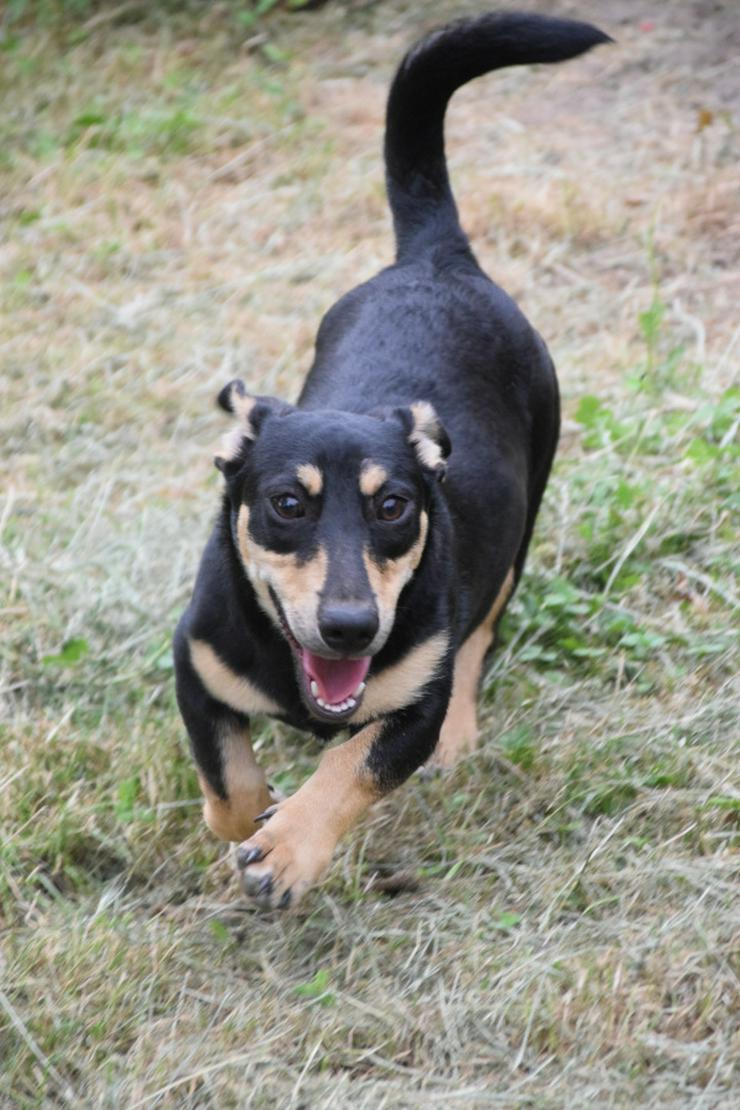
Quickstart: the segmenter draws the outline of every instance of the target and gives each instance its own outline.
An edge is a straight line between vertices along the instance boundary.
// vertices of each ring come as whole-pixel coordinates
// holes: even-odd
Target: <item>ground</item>
[[[735,595],[740,249],[737,195],[740,11],[734,2],[549,1],[546,8],[594,19],[618,41],[566,66],[492,74],[458,94],[449,116],[450,163],[464,222],[485,267],[512,293],[547,340],[559,369],[564,399],[563,439],[527,569],[484,683],[482,748],[450,777],[412,781],[382,804],[342,848],[327,883],[293,916],[262,915],[242,899],[226,852],[202,825],[196,780],[174,701],[170,643],[219,494],[211,453],[226,424],[213,405],[218,388],[237,374],[255,388],[293,398],[308,364],[317,321],[336,296],[391,258],[379,153],[384,97],[395,59],[420,30],[474,6],[338,3],[293,15],[279,8],[250,20],[246,4],[144,5],[14,1],[2,15],[0,425],[2,436],[0,880],[0,1104],[15,1106],[586,1106],[732,1107],[740,1103],[738,851],[740,809]],[[277,785],[292,790],[316,764],[316,743],[267,722],[258,729],[260,755]]]

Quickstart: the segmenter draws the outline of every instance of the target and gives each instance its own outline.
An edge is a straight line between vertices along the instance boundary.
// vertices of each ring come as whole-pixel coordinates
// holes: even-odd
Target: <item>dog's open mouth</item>
[[[366,685],[365,681],[371,662],[371,656],[329,658],[316,654],[300,644],[292,632],[277,597],[271,591],[280,619],[282,629],[295,657],[297,674],[302,695],[311,713],[318,718],[338,723],[348,720],[361,704]]]
[[[322,716],[333,720],[349,718],[359,706],[365,689],[365,680],[372,657],[327,659],[302,647],[299,658],[304,678],[303,687],[313,711],[320,710]]]

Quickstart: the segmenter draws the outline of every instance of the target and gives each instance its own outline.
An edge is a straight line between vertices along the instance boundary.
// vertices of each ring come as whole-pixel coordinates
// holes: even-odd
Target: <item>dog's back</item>
[[[515,579],[519,575],[556,446],[559,426],[558,387],[546,346],[511,298],[482,272],[460,223],[448,176],[444,147],[444,115],[454,90],[476,77],[505,66],[564,61],[610,39],[590,24],[520,13],[497,13],[459,21],[427,36],[408,52],[397,71],[388,97],[385,142],[386,181],[396,240],[396,263],[342,298],[324,318],[317,339],[316,358],[301,395],[299,406],[368,412],[381,405],[402,405],[420,399],[429,401],[440,416],[454,446],[448,469],[448,501],[455,517],[458,564],[466,581],[479,584],[461,613],[461,634],[476,625],[490,606],[490,590],[503,580],[515,550]]]

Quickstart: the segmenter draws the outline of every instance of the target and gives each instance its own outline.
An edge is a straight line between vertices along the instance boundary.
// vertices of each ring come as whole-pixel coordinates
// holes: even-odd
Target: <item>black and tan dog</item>
[[[478,75],[503,66],[565,60],[609,39],[591,25],[508,12],[457,22],[427,36],[405,56],[390,90],[385,145],[387,184],[397,243],[396,263],[342,298],[320,323],[315,361],[296,406],[248,394],[239,380],[226,385],[218,400],[238,421],[216,463],[225,476],[223,507],[200,566],[193,598],[176,632],[177,691],[205,797],[205,819],[217,837],[243,842],[237,856],[247,890],[269,905],[287,906],[322,876],[339,839],[376,800],[426,762],[448,768],[477,741],[476,696],[485,653],[521,570],[556,446],[559,418],[557,381],[545,345],[508,296],[481,272],[460,224],[444,161],[443,125],[446,106],[455,89]],[[294,795],[275,804],[251,749],[249,723],[252,714],[270,714],[327,740],[347,728],[351,737],[324,754],[314,774]]]

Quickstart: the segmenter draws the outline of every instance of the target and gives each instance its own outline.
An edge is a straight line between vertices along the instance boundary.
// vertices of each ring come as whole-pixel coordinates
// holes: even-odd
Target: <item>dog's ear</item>
[[[447,459],[451,452],[451,442],[448,435],[431,403],[424,401],[412,403],[409,409],[413,419],[413,425],[408,440],[413,444],[417,456],[422,465],[433,471],[439,481],[443,481],[447,470]]]
[[[249,394],[241,380],[232,380],[220,392],[216,401],[223,410],[237,417],[238,422],[236,427],[225,435],[220,449],[214,457],[214,464],[227,477],[237,472],[246,459],[250,445],[257,437],[266,418],[275,415],[284,415],[293,409],[291,405],[274,398]]]
[[[408,441],[413,447],[419,463],[434,474],[438,481],[443,481],[446,475],[447,465],[446,461],[451,452],[451,442],[431,403],[423,400],[402,408],[378,410],[377,414],[384,418],[391,416],[401,421],[407,433]]]

